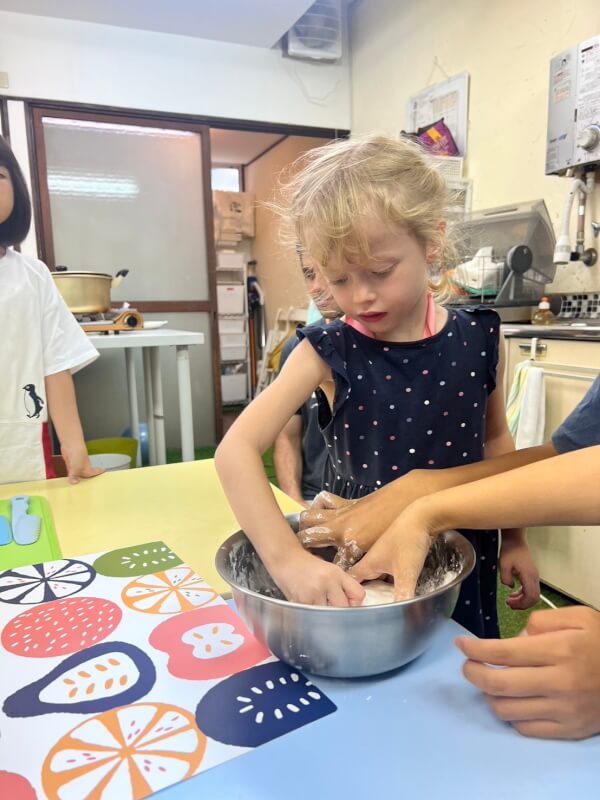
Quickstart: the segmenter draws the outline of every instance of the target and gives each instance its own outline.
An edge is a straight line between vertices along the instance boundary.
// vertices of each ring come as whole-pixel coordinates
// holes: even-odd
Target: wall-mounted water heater
[[[546,152],[546,174],[562,174],[569,169],[600,164],[600,34],[556,55],[550,62],[547,145]]]

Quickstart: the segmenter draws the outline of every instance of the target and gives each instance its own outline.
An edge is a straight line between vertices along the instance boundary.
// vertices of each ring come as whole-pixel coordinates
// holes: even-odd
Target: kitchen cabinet
[[[507,364],[505,387],[509,390],[516,364],[531,357],[533,344],[535,364],[544,370],[546,395],[545,439],[549,439],[554,431],[582,399],[600,370],[600,341],[578,341],[511,336],[507,340]],[[528,539],[543,582],[574,598],[600,609],[600,581],[597,576],[600,563],[600,526],[554,526],[529,529]]]

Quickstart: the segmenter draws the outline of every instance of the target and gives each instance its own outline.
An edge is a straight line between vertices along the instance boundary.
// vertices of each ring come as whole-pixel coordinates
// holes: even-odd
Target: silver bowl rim
[[[405,600],[364,606],[352,606],[344,607],[316,605],[311,605],[270,597],[233,582],[225,573],[225,565],[221,563],[233,545],[238,540],[245,539],[252,544],[244,531],[240,529],[231,535],[219,546],[215,559],[215,567],[220,576],[232,589],[261,600],[268,603],[286,608],[297,608],[306,611],[327,611],[332,613],[367,612],[375,608],[384,608],[392,611],[400,606],[408,607],[438,596],[448,591],[464,581],[472,572],[476,563],[476,555],[472,544],[459,531],[451,530],[439,534],[438,538],[450,536],[460,545],[465,554],[465,561],[463,570],[454,580],[432,592]],[[291,522],[297,521],[299,514],[286,515],[286,519]]]

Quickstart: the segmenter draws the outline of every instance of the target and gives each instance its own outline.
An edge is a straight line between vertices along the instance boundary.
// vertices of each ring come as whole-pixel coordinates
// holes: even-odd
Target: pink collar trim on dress
[[[423,339],[431,338],[436,332],[436,305],[431,292],[427,293],[427,304],[426,315],[423,334]],[[373,339],[372,333],[358,321],[348,316],[343,316],[341,320],[362,334]]]

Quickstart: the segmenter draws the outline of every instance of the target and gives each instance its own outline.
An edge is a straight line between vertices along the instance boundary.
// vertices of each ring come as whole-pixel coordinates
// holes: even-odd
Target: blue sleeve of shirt
[[[552,443],[556,451],[560,454],[592,446],[600,445],[600,376],[598,376],[587,393],[578,405],[552,436]]]

